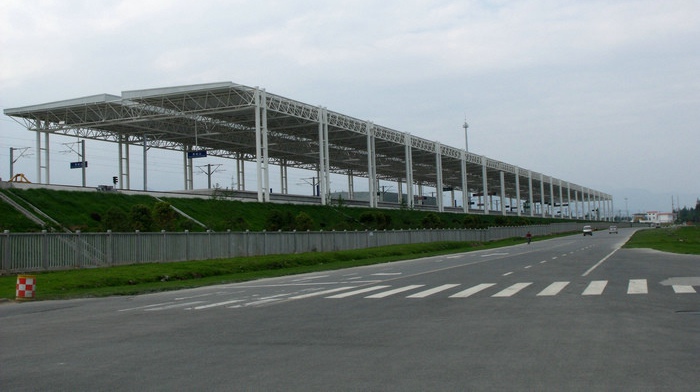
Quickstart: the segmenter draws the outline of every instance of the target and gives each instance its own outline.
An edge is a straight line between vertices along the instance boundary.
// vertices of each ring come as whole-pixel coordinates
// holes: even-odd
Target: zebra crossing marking
[[[477,293],[495,285],[497,284],[495,283],[483,283],[478,285],[477,285],[465,290],[459,292],[450,296],[449,298],[466,298]]]
[[[537,296],[554,296],[556,295],[567,286],[570,282],[563,281],[561,282],[555,282],[551,284],[546,288],[537,294]]]
[[[455,287],[459,286],[459,284],[446,284],[437,287],[414,294],[408,296],[405,298],[424,298],[430,295]]]
[[[329,298],[336,299],[349,297],[355,295],[364,293],[378,290],[389,287],[391,287],[387,285],[380,285],[378,286],[374,286],[366,288],[339,294],[327,297],[325,298]]]
[[[383,298],[396,294],[407,291],[413,290],[413,289],[425,286],[426,285],[411,285],[403,287],[383,292],[370,295],[365,297],[366,298]]]
[[[696,293],[696,291],[694,287],[689,285],[672,285],[672,287],[675,293],[678,294],[692,293]]]
[[[647,294],[648,292],[647,281],[646,279],[632,279],[629,281],[627,293],[630,294]]]
[[[423,284],[413,284],[394,288],[390,285],[378,285],[356,289],[359,286],[345,286],[310,292],[283,293],[261,298],[249,299],[233,298],[223,301],[207,303],[203,301],[173,301],[117,310],[121,312],[134,310],[149,312],[177,309],[190,310],[202,310],[225,306],[230,309],[267,304],[273,302],[279,301],[285,298],[296,300],[322,296],[326,298],[340,299],[375,292],[362,298],[381,299],[418,289],[427,286]],[[498,285],[497,283],[480,283],[447,296],[447,298],[468,298],[474,296]],[[486,293],[482,297],[512,297],[536,283],[530,282],[519,282],[504,288],[492,295]],[[557,296],[571,285],[571,281],[556,281],[549,284],[534,296],[539,297],[550,297]],[[461,284],[444,284],[408,295],[403,298],[424,298],[461,286]],[[629,279],[627,286],[627,295],[649,294],[648,279]],[[609,284],[608,280],[590,281],[580,296],[599,296],[603,294]],[[694,282],[678,281],[683,284],[670,285],[675,294],[697,294]]]
[[[521,283],[517,283],[491,296],[494,297],[510,297],[516,294],[520,291],[529,286],[533,283],[531,282],[525,282]]]
[[[333,293],[341,291],[348,290],[355,288],[357,286],[348,286],[344,287],[341,287],[332,289],[304,294],[291,297],[289,298],[292,299],[301,299],[324,295]]]
[[[603,280],[596,280],[598,281],[593,281],[589,283],[589,284],[582,294],[582,295],[586,296],[593,295],[601,295],[606,287],[608,282],[609,281]]]

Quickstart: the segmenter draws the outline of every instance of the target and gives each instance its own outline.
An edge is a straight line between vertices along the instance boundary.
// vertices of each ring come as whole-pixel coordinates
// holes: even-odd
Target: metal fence
[[[105,233],[11,233],[6,231],[0,235],[0,274],[13,273],[162,262],[172,262],[280,254],[350,250],[391,245],[445,241],[476,242],[485,242],[515,237],[524,237],[528,230],[535,236],[569,232],[581,230],[583,223],[557,223],[548,225],[509,227],[493,227],[486,229],[421,230],[294,232],[215,232]],[[598,223],[599,229],[604,227],[604,223]]]

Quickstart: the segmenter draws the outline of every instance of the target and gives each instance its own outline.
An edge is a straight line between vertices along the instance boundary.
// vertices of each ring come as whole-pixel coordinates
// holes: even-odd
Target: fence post
[[[140,264],[143,260],[142,245],[140,233],[140,230],[135,230],[136,239],[136,243],[137,255],[136,259]]]
[[[48,237],[47,230],[43,229],[45,230],[42,230],[42,234],[41,255],[42,267],[45,271],[49,269],[48,254]]]
[[[209,256],[208,259],[210,260],[212,259],[211,242],[211,230],[209,229],[207,229],[207,247],[209,252]]]
[[[10,267],[10,230],[4,230],[3,235],[3,246],[2,263],[1,263],[3,271],[9,271]]]
[[[108,228],[107,233],[107,261],[110,266],[113,266],[115,262],[114,260],[115,258],[114,240],[112,234],[112,230]]]
[[[166,230],[161,230],[161,234],[162,234],[161,238],[160,255],[160,261],[165,262],[166,260],[166,251],[167,247],[166,244],[167,240],[166,235]]]
[[[185,230],[185,261],[189,261],[190,260],[189,255],[190,251],[189,250],[189,230]]]
[[[227,238],[228,236],[227,245],[227,257],[229,258],[233,257],[232,254],[232,237],[231,230],[229,229],[227,229]]]

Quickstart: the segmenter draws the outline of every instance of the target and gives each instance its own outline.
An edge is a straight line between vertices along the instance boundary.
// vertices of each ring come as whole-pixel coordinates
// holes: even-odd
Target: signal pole
[[[468,124],[465,116],[465,120],[463,126],[465,134],[465,151],[469,152],[468,145],[468,134],[467,130],[468,128]]]

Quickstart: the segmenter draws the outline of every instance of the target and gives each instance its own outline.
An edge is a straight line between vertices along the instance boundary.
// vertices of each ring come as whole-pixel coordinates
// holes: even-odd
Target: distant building
[[[640,213],[634,214],[632,220],[633,222],[644,223],[671,224],[675,221],[675,215],[676,214],[672,213],[653,211],[649,211],[645,213]]]

